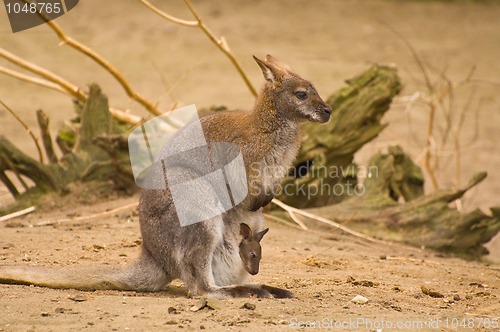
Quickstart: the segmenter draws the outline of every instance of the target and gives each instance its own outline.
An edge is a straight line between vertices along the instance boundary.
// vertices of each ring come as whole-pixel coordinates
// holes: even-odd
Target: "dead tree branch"
[[[59,85],[51,82],[47,80],[32,76],[28,75],[0,66],[0,73],[19,79],[19,80],[38,85],[72,96],[73,95]]]
[[[292,219],[297,222],[292,216],[294,214],[299,214],[308,218],[319,221],[328,225],[339,229],[347,233],[371,242],[386,244],[389,242],[376,239],[362,233],[358,232],[338,223],[310,212],[292,207],[274,198],[271,202],[277,205],[288,213]],[[307,227],[303,224],[299,224],[303,229],[307,230]]]
[[[224,54],[225,54],[234,66],[250,91],[255,98],[258,93],[248,78],[234,54],[229,47],[224,37],[217,37],[202,20],[193,7],[189,0],[183,0],[195,19],[194,21],[190,21],[177,18],[166,13],[156,7],[146,0],[138,0],[141,2],[148,8],[163,18],[176,24],[188,27],[196,27],[200,28],[213,44]]]
[[[119,83],[123,88],[128,96],[132,99],[145,107],[148,111],[154,115],[160,115],[164,112],[160,110],[150,101],[136,92],[120,71],[108,61],[92,49],[68,36],[54,21],[47,21],[47,25],[52,28],[63,44],[66,44],[89,57],[96,62],[111,74]]]
[[[0,72],[7,75],[20,80],[47,88],[69,95],[84,102],[86,101],[88,97],[83,90],[76,85],[56,74],[48,70],[19,57],[1,48],[0,49],[0,56],[11,62],[44,78],[42,79],[17,72],[0,66]],[[132,114],[127,111],[123,111],[112,107],[110,107],[109,112],[117,119],[123,122],[135,125],[142,121],[142,117]]]
[[[82,92],[80,88],[61,77],[57,75],[52,72],[45,69],[26,60],[19,57],[9,52],[2,48],[0,48],[0,56],[11,62],[40,76],[60,86],[76,98],[83,101],[86,100],[86,95]],[[36,83],[35,81],[30,83]]]

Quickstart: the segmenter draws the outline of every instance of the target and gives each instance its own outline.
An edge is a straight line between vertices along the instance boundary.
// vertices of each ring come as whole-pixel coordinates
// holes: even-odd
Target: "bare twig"
[[[308,228],[293,211],[288,211],[288,213],[291,219],[296,223],[304,230],[308,230]]]
[[[427,72],[426,68],[422,60],[411,43],[398,31],[389,24],[385,22],[381,21],[379,22],[384,25],[402,41],[406,46],[412,55],[423,76],[425,80],[425,83],[428,89],[431,93],[434,92],[434,87]]]
[[[61,41],[61,44],[66,44],[89,57],[110,73],[121,85],[129,97],[142,105],[151,113],[155,115],[160,115],[163,113],[158,109],[157,109],[153,103],[137,93],[135,91],[119,70],[108,61],[96,52],[87,46],[75,40],[69,36],[53,21],[49,19],[42,13],[37,13],[56,34]],[[24,2],[28,2],[27,0],[23,0]]]
[[[467,100],[466,105],[461,113],[457,115],[455,100],[455,89],[466,84],[477,83],[486,83],[494,85],[499,82],[472,79],[476,69],[474,65],[468,72],[465,78],[457,83],[453,83],[447,76],[447,65],[442,69],[437,68],[429,63],[425,63],[412,45],[403,35],[386,23],[381,22],[386,26],[404,43],[411,53],[424,79],[427,90],[426,96],[420,96],[420,99],[426,104],[429,109],[428,125],[427,130],[423,161],[423,165],[432,183],[434,189],[438,189],[439,185],[436,176],[436,170],[439,170],[440,152],[444,151],[451,135],[454,152],[455,162],[455,176],[456,186],[460,185],[462,166],[461,162],[462,154],[461,132],[465,121],[465,113],[469,109],[473,98],[472,96]],[[443,127],[440,127],[436,117],[436,113],[438,109],[442,111],[445,123]],[[437,76],[436,81],[432,81],[430,77],[427,69],[433,71]],[[435,142],[435,128],[441,133],[439,142]],[[432,159],[434,159],[434,165],[430,164]],[[476,127],[477,125],[477,111],[476,113]]]
[[[72,218],[62,218],[54,220],[44,221],[36,223],[34,226],[48,226],[61,223],[62,222],[75,221],[88,220],[97,218],[116,213],[116,212],[127,209],[132,208],[134,208],[138,206],[137,202],[129,204],[128,204],[114,209],[94,214],[85,216],[81,216]]]
[[[162,11],[158,8],[153,5],[148,1],[144,0],[138,0],[140,1],[147,7],[160,16],[165,19],[177,24],[189,27],[198,27],[200,22],[196,21],[192,21],[180,19],[170,15]]]
[[[86,55],[96,62],[111,74],[121,85],[129,97],[145,107],[149,112],[155,115],[160,115],[163,113],[151,102],[136,92],[118,69],[96,52],[87,46],[77,41],[66,35],[64,31],[53,21],[46,21],[48,26],[53,29],[63,44],[66,44],[78,51]]]
[[[20,216],[28,214],[36,210],[37,209],[33,206],[30,207],[25,209],[12,213],[0,217],[0,222],[6,221]]]
[[[311,219],[316,220],[334,227],[354,236],[376,243],[388,244],[388,242],[386,241],[379,240],[351,229],[338,223],[333,221],[300,209],[295,208],[284,203],[274,198],[271,202],[277,205],[284,210],[289,214],[294,213],[299,214]]]
[[[214,34],[203,22],[192,5],[189,0],[184,0],[184,2],[195,19],[195,21],[190,21],[177,18],[166,13],[156,7],[146,0],[138,0],[141,2],[148,8],[163,18],[172,22],[183,26],[200,28],[214,45],[216,45],[219,50],[226,55],[237,70],[239,74],[242,78],[253,96],[257,96],[257,92],[246,75],[239,62],[229,47],[224,37],[217,38]]]
[[[168,98],[170,98],[170,100],[174,100],[173,96],[172,98],[172,93],[174,89],[178,86],[181,81],[186,78],[189,73],[199,64],[197,63],[198,64],[194,64],[178,78],[175,80],[173,84],[169,84],[159,70],[155,67],[159,75],[163,85],[166,91],[156,100],[156,104],[160,103],[163,99]],[[167,109],[167,113],[169,112]]]
[[[78,87],[52,72],[45,69],[32,63],[13,54],[1,48],[0,49],[0,56],[11,62],[36,74],[60,86],[65,90],[75,97],[80,100],[86,100],[86,96]],[[31,81],[32,84],[37,82]]]
[[[500,81],[495,81],[484,79],[471,79],[467,81],[471,83],[482,84],[497,86],[500,86]]]
[[[294,228],[298,230],[302,230],[304,229],[282,218],[280,218],[271,214],[265,213],[264,214],[265,218],[272,220],[284,225]]]
[[[30,62],[15,55],[1,48],[0,49],[0,56],[23,68],[28,70],[45,78],[44,80],[36,77],[23,74],[0,66],[0,73],[2,73],[29,83],[35,84],[47,88],[72,96],[82,101],[87,101],[87,95],[79,87],[56,74],[50,71]],[[142,118],[125,111],[110,107],[109,110],[113,117],[121,121],[135,125],[140,122]]]
[[[109,111],[113,116],[116,119],[129,124],[135,125],[141,122],[143,118],[139,116],[129,113],[131,112],[121,110],[111,107],[109,107]]]
[[[59,85],[51,82],[47,80],[32,76],[28,75],[0,66],[0,73],[13,77],[26,82],[42,86],[71,96],[73,95]]]
[[[436,106],[432,103],[429,103],[430,112],[428,125],[426,145],[425,151],[424,162],[424,166],[431,179],[434,190],[437,190],[439,187],[434,171],[434,170],[431,166],[431,162],[433,145],[433,141],[434,141],[433,137],[434,123]]]
[[[435,120],[436,106],[432,100],[428,100],[427,104],[430,109],[427,133],[424,161],[424,166],[431,180],[434,189],[437,190],[439,187],[434,169],[431,165],[432,151],[434,139],[433,137]],[[430,96],[434,94],[436,89],[430,78],[429,74],[425,65],[418,53],[413,46],[402,34],[387,23],[381,21],[381,24],[385,25],[388,29],[402,41],[411,53],[416,63],[424,78],[426,87]]]
[[[29,127],[17,114],[17,113],[8,106],[0,99],[0,103],[25,129],[32,138],[34,142],[38,152],[40,164],[44,162],[44,160],[41,148],[40,149],[39,141],[37,137]]]

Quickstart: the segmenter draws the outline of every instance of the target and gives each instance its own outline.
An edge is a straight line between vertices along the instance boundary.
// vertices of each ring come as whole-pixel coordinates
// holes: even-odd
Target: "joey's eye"
[[[255,259],[256,258],[256,254],[252,252],[251,254],[251,258]]]
[[[295,96],[299,99],[303,100],[307,98],[307,93],[303,91],[296,91],[295,94]]]

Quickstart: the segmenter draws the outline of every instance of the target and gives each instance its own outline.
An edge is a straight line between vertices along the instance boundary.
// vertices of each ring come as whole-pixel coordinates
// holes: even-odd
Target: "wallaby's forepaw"
[[[268,194],[263,194],[258,196],[253,199],[251,204],[249,208],[248,207],[249,210],[254,212],[258,210],[263,207],[267,206],[274,198],[274,194],[272,193],[266,193]]]

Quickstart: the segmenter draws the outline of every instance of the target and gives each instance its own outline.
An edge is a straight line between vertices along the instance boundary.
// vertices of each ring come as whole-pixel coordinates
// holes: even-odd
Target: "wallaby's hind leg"
[[[229,277],[220,276],[220,274],[233,274],[232,266],[227,266],[223,264],[212,264],[215,255],[222,254],[214,249],[220,240],[215,237],[209,235],[217,232],[210,231],[210,226],[204,225],[208,228],[202,227],[198,227],[197,231],[199,240],[198,245],[187,248],[184,252],[184,256],[178,263],[180,267],[181,275],[182,280],[191,292],[197,295],[201,295],[205,294],[211,297],[224,298],[250,297],[255,296],[259,298],[292,298],[293,294],[289,291],[265,285],[251,284],[232,286],[220,286],[215,283],[214,273],[218,274],[220,279],[232,279]],[[218,259],[219,263],[225,259]]]
[[[178,263],[181,278],[184,283],[191,293],[198,295],[202,295],[211,291],[215,287],[215,283],[213,274],[212,265],[213,252],[216,245],[214,238],[206,235],[206,230],[200,227],[197,229],[201,233],[205,233],[204,235],[200,234],[200,239],[202,242],[185,249],[183,252],[183,257],[178,257]]]

